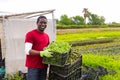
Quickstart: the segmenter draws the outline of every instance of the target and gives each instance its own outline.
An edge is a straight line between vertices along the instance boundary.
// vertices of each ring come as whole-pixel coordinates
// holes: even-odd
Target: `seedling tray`
[[[49,80],[80,80],[81,74],[81,68],[76,69],[73,73],[72,71],[72,73],[65,76],[52,71],[50,71]]]
[[[61,66],[65,65],[67,59],[68,59],[70,51],[66,53],[64,53],[60,54],[62,53],[53,52],[53,57],[48,58],[44,57],[43,58],[43,63],[52,65]]]
[[[64,66],[60,66],[50,65],[50,70],[60,74],[63,75],[67,75],[71,73],[77,69],[82,66],[82,56],[80,56],[76,61],[71,64],[65,64]]]

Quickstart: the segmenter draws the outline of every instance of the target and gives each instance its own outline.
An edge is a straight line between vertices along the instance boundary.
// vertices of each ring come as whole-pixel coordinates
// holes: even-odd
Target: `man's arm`
[[[42,51],[33,50],[32,47],[32,43],[30,43],[26,42],[25,45],[25,53],[28,55],[40,55],[41,57],[45,57],[43,56],[48,57],[52,57],[52,53],[46,50]]]
[[[26,42],[25,45],[25,54],[30,55],[40,55],[40,51],[34,50],[32,48],[32,43]]]

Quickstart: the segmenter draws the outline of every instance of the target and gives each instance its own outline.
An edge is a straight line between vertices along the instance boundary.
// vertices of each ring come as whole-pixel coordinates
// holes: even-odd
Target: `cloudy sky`
[[[84,9],[82,8],[88,8],[88,10],[92,13],[96,14],[100,16],[104,16],[106,20],[107,23],[115,21],[116,22],[120,22],[120,9],[119,11],[120,5],[120,1],[118,0],[0,0],[0,12],[4,12],[19,13],[31,12],[35,11],[39,11],[46,10],[55,9],[54,15],[56,16],[54,17],[59,19],[61,15],[66,14],[67,14],[69,18],[70,17],[78,15],[83,16],[82,10]]]

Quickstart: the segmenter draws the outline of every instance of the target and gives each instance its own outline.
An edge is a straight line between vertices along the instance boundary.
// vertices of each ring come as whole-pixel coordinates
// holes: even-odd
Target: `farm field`
[[[87,28],[83,29],[69,29],[61,30],[57,30],[57,41],[76,41],[74,42],[79,41],[76,43],[86,40],[92,40],[96,41],[96,39],[109,39],[109,38],[113,39],[113,40],[109,42],[99,43],[99,41],[96,45],[96,43],[88,44],[87,43],[83,45],[77,45],[72,47],[72,50],[74,50],[82,54],[83,58],[82,62],[83,70],[83,74],[89,74],[88,80],[93,80],[97,78],[99,78],[99,80],[120,80],[120,76],[119,78],[120,72],[120,28]],[[102,70],[99,69],[101,68]],[[90,78],[91,77],[93,78]]]
[[[65,29],[61,30],[57,30],[57,42],[58,40],[67,41],[74,41],[83,40],[96,39],[105,38],[109,38],[116,37],[114,38],[120,37],[120,28],[91,28],[85,29],[87,28],[83,29],[84,28],[80,29],[67,29],[63,30]]]
[[[74,51],[78,53],[77,55],[73,56],[71,56],[70,61],[67,62],[71,63],[74,62],[75,58],[79,56],[79,54],[82,54],[82,66],[80,66],[82,69],[82,77],[80,78],[84,78],[81,80],[120,80],[120,46],[120,28],[84,28],[80,29],[58,29],[57,32],[57,41],[65,41],[69,42],[72,46],[72,50],[74,53]],[[22,80],[23,76],[19,76],[19,73],[15,73],[14,76],[10,75],[8,75],[3,79],[1,80],[7,80],[5,79],[14,80]]]

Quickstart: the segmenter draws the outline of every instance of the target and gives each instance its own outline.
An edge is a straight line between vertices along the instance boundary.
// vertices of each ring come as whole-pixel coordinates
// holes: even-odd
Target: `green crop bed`
[[[107,43],[93,44],[87,45],[87,44],[83,46],[82,45],[80,46],[76,46],[72,47],[72,50],[74,50],[78,52],[82,53],[82,63],[83,67],[85,66],[89,66],[95,68],[99,66],[101,66],[105,68],[109,71],[112,71],[107,74],[100,76],[99,75],[99,80],[120,80],[120,51],[120,29],[118,28],[110,28],[106,29],[108,28],[92,29],[92,28],[90,29],[75,30],[71,31],[73,30],[68,31],[70,30],[64,30],[64,31],[62,30],[58,32],[57,33],[57,41],[76,41],[93,39],[94,41],[94,39],[105,38],[113,38],[118,37],[112,42]],[[112,72],[113,69],[113,74]],[[84,52],[85,51],[87,52]]]

